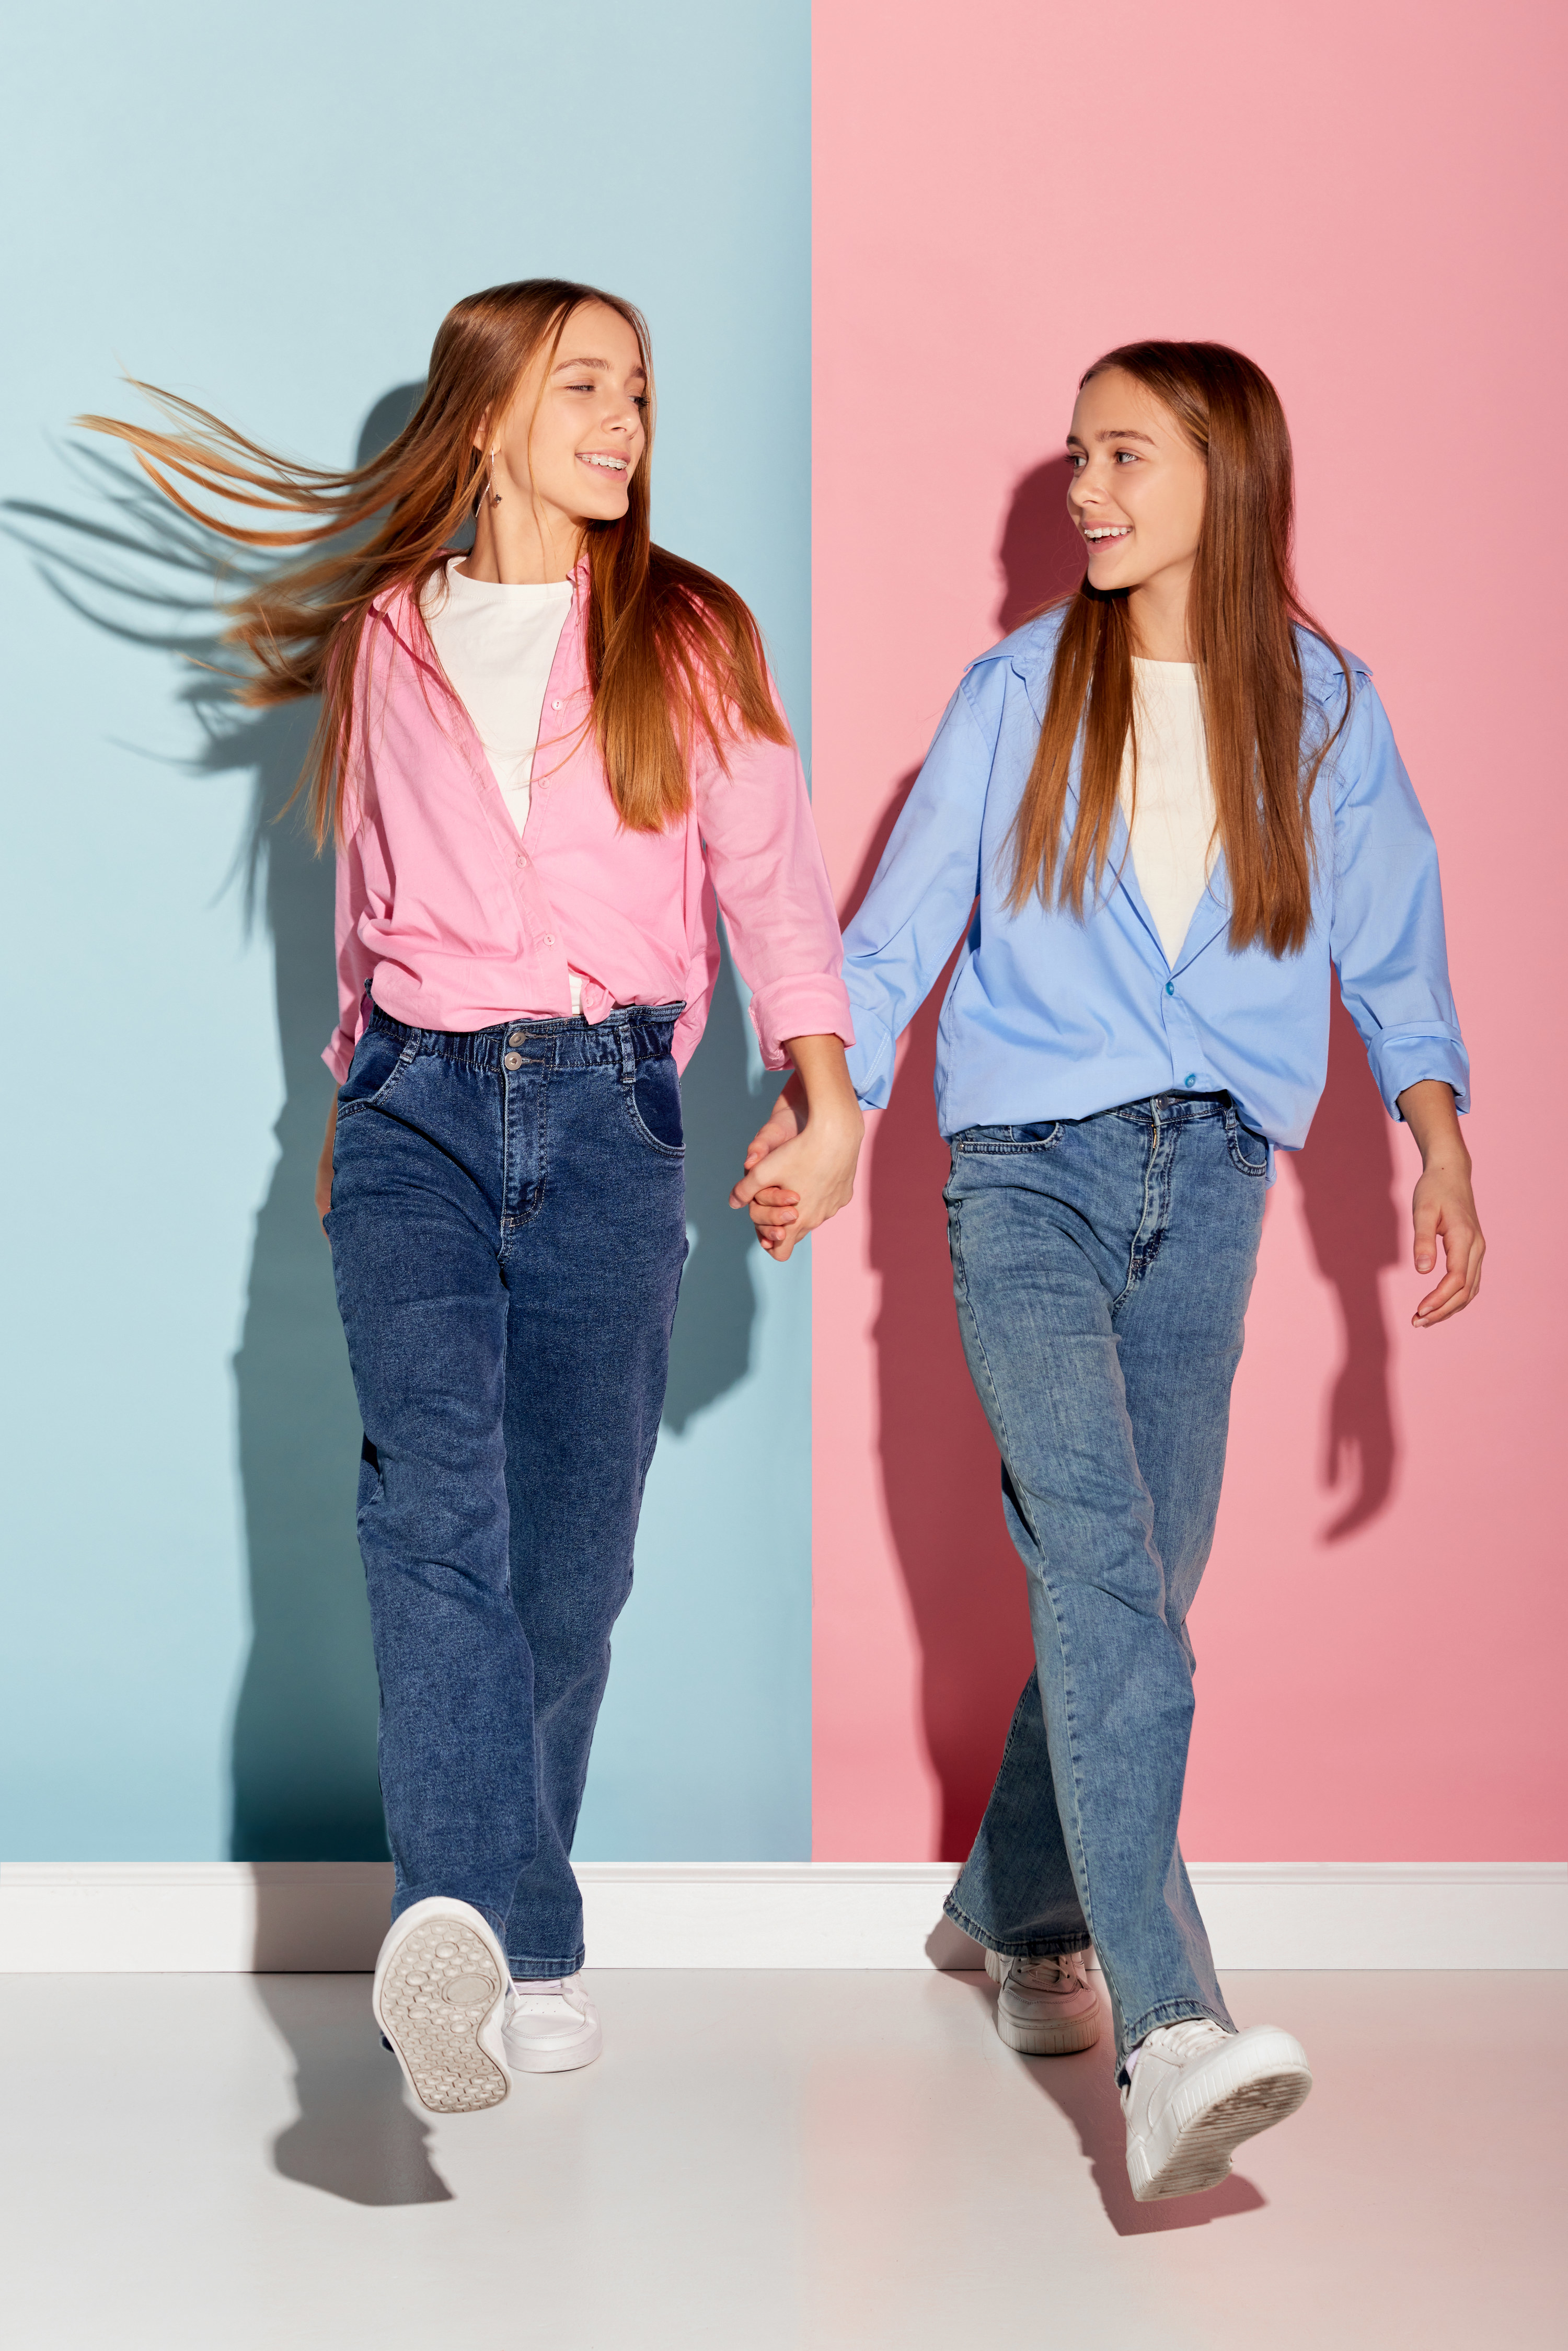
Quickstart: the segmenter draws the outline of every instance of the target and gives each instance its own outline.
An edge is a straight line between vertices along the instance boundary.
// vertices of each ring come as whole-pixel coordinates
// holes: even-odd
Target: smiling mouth
[[[1131,534],[1132,526],[1112,527],[1083,527],[1082,536],[1092,546],[1121,539]]]
[[[602,453],[579,453],[583,462],[601,470],[618,475],[623,475],[627,470],[627,460]]]

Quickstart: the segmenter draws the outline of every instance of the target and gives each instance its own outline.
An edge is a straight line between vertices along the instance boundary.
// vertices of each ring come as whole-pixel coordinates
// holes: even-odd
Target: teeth
[[[588,455],[587,462],[608,470],[622,471],[625,470],[625,461],[608,456],[596,455]]]
[[[1118,527],[1116,528],[1101,528],[1085,529],[1084,536],[1090,539],[1099,539],[1122,537],[1129,534],[1130,527]]]

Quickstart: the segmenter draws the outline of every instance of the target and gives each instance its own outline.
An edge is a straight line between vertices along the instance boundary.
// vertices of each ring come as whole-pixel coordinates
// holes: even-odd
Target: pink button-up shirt
[[[379,600],[367,618],[358,662],[356,747],[336,876],[340,1024],[322,1057],[341,1083],[361,1028],[364,989],[389,1016],[410,1026],[470,1031],[521,1016],[570,1016],[569,966],[582,977],[581,1012],[592,1023],[620,1004],[685,1002],[673,1049],[683,1069],[699,1040],[720,963],[714,898],[722,906],[767,1067],[786,1067],[785,1039],[830,1032],[853,1043],[835,910],[796,749],[747,738],[730,746],[728,775],[708,758],[694,776],[695,805],[685,820],[656,834],[621,829],[591,727],[583,630],[586,566],[580,567],[545,697],[527,826],[519,838],[467,713],[445,693],[423,621],[406,590]]]

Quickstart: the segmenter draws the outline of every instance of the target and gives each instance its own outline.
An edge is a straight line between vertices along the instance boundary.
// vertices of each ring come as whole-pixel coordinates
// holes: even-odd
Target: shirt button
[[[551,706],[553,710],[559,711],[563,705],[560,697],[552,699]]]
[[[1174,980],[1166,980],[1165,991],[1167,995],[1174,997],[1176,992]]]
[[[553,935],[547,935],[544,943],[552,946],[556,943]]]
[[[503,1066],[509,1071],[515,1071],[522,1067],[522,1056],[515,1051],[507,1051],[503,1058]]]
[[[1184,1080],[1184,1084],[1187,1089],[1195,1086],[1197,1082],[1196,1073],[1188,1073]]]

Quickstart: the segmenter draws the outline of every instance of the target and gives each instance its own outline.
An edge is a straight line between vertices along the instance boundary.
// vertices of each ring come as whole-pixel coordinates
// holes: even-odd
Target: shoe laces
[[[1082,1980],[1083,1959],[1080,1952],[1019,1959],[1012,1972],[1013,1980],[1024,1988],[1042,1991],[1053,1991],[1075,1989]]]
[[[1213,2020],[1201,2018],[1185,2020],[1172,2025],[1155,2029],[1145,2037],[1141,2048],[1181,2066],[1208,2053],[1230,2035]]]

